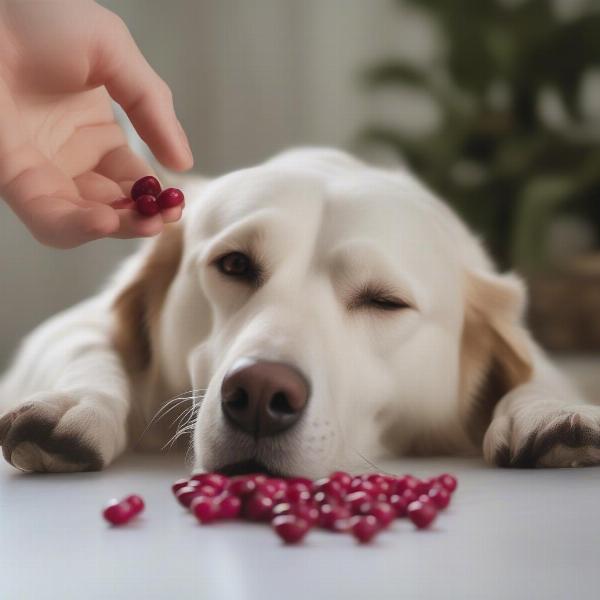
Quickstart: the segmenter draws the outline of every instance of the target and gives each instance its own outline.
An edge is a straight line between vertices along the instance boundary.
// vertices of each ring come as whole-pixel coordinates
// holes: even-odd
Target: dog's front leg
[[[37,352],[31,352],[32,348],[25,348],[3,390],[3,415],[0,421],[0,442],[5,459],[20,470],[58,472],[96,470],[108,465],[126,446],[130,393],[128,380],[119,358],[102,331],[80,332],[56,343],[45,344],[40,354],[39,339],[31,346],[37,346]]]
[[[559,382],[555,386],[545,382],[534,381],[516,388],[500,400],[494,411],[494,416],[484,438],[483,449],[485,459],[492,464],[505,467],[570,467],[600,464],[600,407],[586,402],[574,389]]]

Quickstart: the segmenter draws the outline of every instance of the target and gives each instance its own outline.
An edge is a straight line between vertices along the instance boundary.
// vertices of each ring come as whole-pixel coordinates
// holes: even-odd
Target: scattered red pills
[[[145,176],[136,181],[133,185],[131,189],[130,195],[138,212],[143,215],[150,217],[156,215],[161,211],[184,204],[184,195],[182,191],[176,188],[169,188],[162,190],[159,182],[154,176]],[[121,199],[118,203],[123,203]],[[122,204],[118,204],[119,209]]]
[[[312,528],[317,527],[330,532],[349,533],[361,544],[367,544],[399,518],[408,518],[418,530],[431,526],[439,512],[447,507],[457,486],[457,479],[449,473],[420,480],[411,475],[397,476],[375,473],[355,476],[338,471],[315,482],[305,478],[272,478],[262,474],[239,475],[230,478],[218,473],[197,473],[186,479],[179,479],[172,484],[172,491],[179,503],[190,511],[203,526],[218,521],[237,519],[270,523],[275,533],[287,544],[300,543]],[[141,496],[131,495],[119,502],[113,500],[103,511],[103,517],[113,525],[124,525],[145,508]]]

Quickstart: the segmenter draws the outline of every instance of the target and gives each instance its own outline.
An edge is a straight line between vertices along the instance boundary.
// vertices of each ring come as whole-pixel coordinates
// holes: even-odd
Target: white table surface
[[[236,599],[401,599],[405,598],[484,599],[570,599],[600,597],[600,468],[565,470],[493,470],[477,460],[406,460],[384,465],[390,471],[424,476],[449,471],[459,476],[459,488],[449,509],[441,515],[432,531],[416,532],[407,520],[399,520],[371,546],[359,547],[350,536],[313,531],[301,547],[284,547],[267,526],[234,523],[201,526],[171,498],[170,483],[186,472],[182,455],[144,455],[127,455],[105,472],[67,475],[23,475],[5,465],[0,466],[0,596],[1,600],[52,599]],[[143,517],[121,529],[109,528],[100,518],[101,507],[108,498],[135,492],[142,494],[148,505]]]

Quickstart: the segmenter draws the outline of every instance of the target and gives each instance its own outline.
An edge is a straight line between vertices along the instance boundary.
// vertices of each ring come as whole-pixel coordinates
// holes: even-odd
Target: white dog
[[[176,397],[163,412],[189,404],[180,432],[191,433],[196,469],[220,469],[232,473],[264,468],[274,473],[320,476],[336,468],[365,469],[365,462],[396,454],[482,453],[488,462],[504,466],[574,466],[600,462],[600,408],[585,402],[543,355],[522,324],[526,291],[517,276],[497,274],[477,241],[451,211],[407,173],[375,169],[332,149],[289,151],[264,164],[185,189],[190,200],[183,224],[172,226],[131,258],[104,293],[51,319],[27,338],[0,386],[0,441],[6,461],[25,471],[72,471],[104,468],[129,445],[161,446],[169,436],[164,425],[147,426],[166,399]]]

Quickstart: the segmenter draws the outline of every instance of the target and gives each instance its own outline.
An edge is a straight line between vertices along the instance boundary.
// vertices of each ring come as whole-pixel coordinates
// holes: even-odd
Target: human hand
[[[148,65],[123,22],[115,15],[90,0],[0,0],[0,195],[40,242],[54,247],[69,248],[106,236],[123,238],[158,234],[165,223],[180,219],[181,207],[172,208],[153,217],[141,217],[135,210],[112,207],[111,203],[129,194],[131,184],[141,176],[152,174],[152,169],[129,148],[125,135],[115,120],[110,101],[111,97],[122,106],[135,128],[162,164],[177,171],[191,169],[193,160],[187,139],[176,117],[169,88]]]

